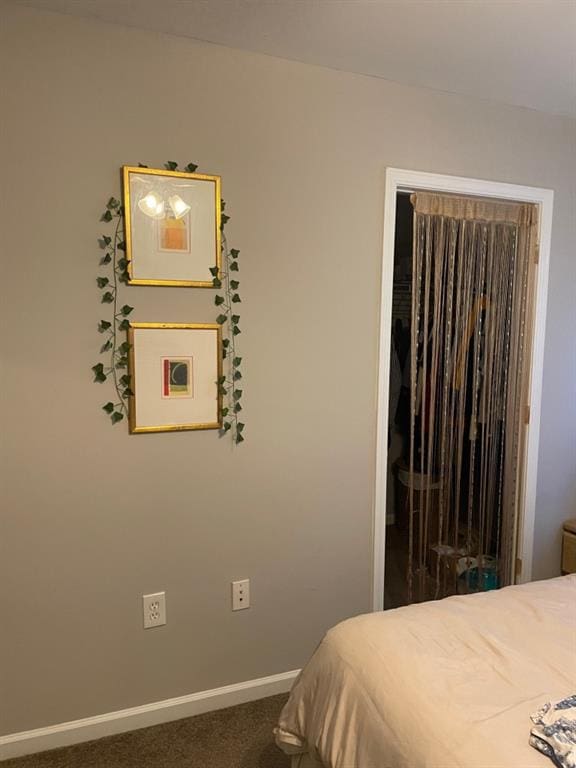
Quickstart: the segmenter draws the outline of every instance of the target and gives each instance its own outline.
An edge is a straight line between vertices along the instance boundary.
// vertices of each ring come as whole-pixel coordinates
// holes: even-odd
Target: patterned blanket
[[[531,716],[534,726],[531,730],[529,742],[532,746],[551,759],[558,768],[576,768],[576,694],[555,703],[549,702]]]

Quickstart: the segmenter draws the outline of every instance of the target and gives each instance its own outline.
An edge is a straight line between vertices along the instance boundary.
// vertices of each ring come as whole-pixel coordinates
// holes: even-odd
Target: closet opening
[[[374,607],[387,609],[446,596],[494,589],[530,577],[535,483],[526,470],[537,454],[538,424],[543,339],[533,319],[544,311],[552,198],[548,191],[389,169],[386,193],[394,192],[393,204],[387,199],[382,310],[374,590]],[[529,419],[529,404],[538,407],[536,420]]]
[[[390,348],[390,374],[389,391],[387,485],[386,507],[385,608],[390,609],[406,605],[410,602],[408,593],[409,519],[408,477],[410,450],[410,350],[412,303],[412,292],[413,210],[409,192],[398,192],[396,200],[396,208],[392,310],[392,328]]]

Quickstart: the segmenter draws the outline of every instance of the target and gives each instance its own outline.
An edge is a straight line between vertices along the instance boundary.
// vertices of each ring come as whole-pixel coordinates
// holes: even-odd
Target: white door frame
[[[390,347],[391,342],[396,200],[398,191],[424,190],[507,199],[538,204],[540,209],[539,226],[539,262],[537,271],[535,316],[530,381],[530,422],[528,426],[525,456],[523,512],[521,516],[518,554],[522,561],[522,570],[517,582],[531,581],[532,570],[539,436],[547,297],[553,202],[553,190],[392,168],[388,168],[386,175],[381,293],[377,421],[376,480],[373,534],[373,569],[372,602],[374,612],[384,608],[384,595],[388,434]]]

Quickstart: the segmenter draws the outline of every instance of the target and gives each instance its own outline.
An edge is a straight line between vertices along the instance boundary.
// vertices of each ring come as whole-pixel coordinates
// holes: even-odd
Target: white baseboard
[[[300,670],[295,670],[270,676],[135,707],[28,731],[11,734],[0,737],[0,760],[16,757],[96,739],[228,707],[289,691]]]

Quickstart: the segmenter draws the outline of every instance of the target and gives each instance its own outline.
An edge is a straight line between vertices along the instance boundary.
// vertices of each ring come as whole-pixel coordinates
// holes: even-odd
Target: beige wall
[[[574,218],[574,123],[563,119],[160,35],[9,7],[3,8],[0,73],[2,80],[2,472],[2,733],[43,726],[289,670],[301,666],[325,630],[340,619],[369,609],[375,438],[378,311],[385,167],[394,166],[549,187],[556,190],[538,496],[536,576],[558,573],[560,521],[574,510]],[[112,429],[100,409],[110,390],[92,384],[90,368],[98,359],[98,219],[107,196],[119,193],[119,166],[140,161],[156,167],[169,159],[198,162],[202,171],[221,174],[230,212],[229,240],[242,251],[242,352],[245,362],[246,443],[237,451],[213,432],[129,436],[123,425]],[[124,294],[140,321],[204,321],[215,317],[211,291],[129,287]],[[140,595],[163,588],[168,594],[168,626],[151,632],[141,630]],[[237,614],[229,611],[229,581],[251,577],[254,608]]]

